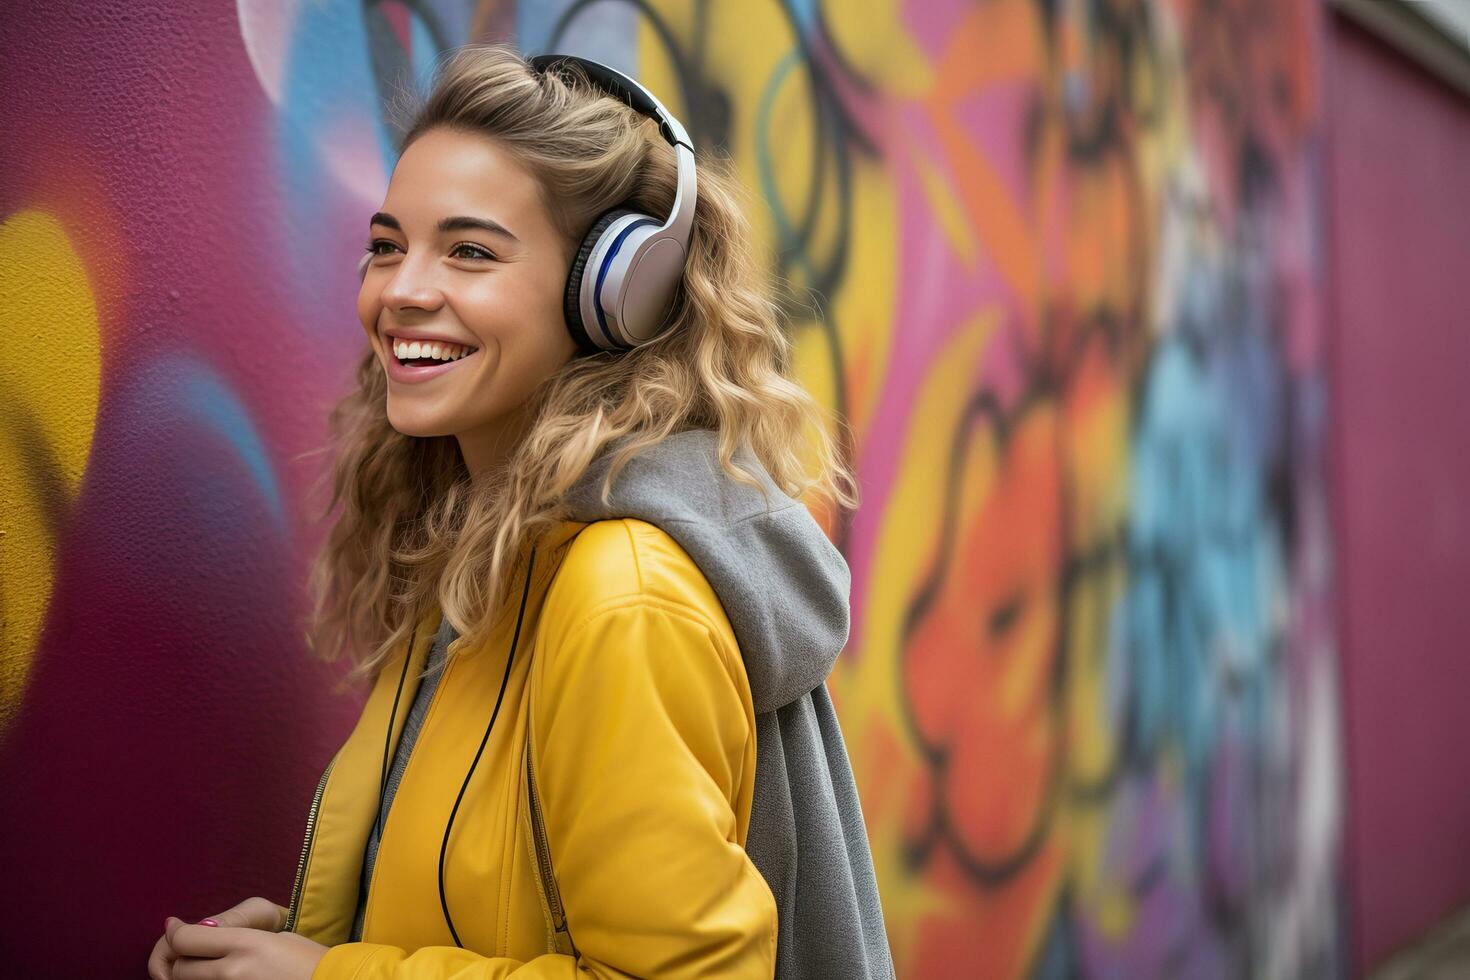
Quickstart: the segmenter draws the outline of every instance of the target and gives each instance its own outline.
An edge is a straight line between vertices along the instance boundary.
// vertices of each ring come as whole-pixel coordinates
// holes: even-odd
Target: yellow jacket
[[[464,948],[456,947],[440,907],[439,845],[506,675],[523,578],[483,649],[453,645],[382,831],[365,910],[362,942],[349,942],[366,842],[377,812],[385,746],[391,759],[441,615],[435,608],[418,623],[392,732],[386,732],[404,665],[402,652],[384,666],[350,735],[325,770],[310,812],[286,928],[330,947],[312,980],[566,977],[580,970],[597,977],[774,976],[778,913],[772,892],[744,850],[755,778],[756,728],[750,685],[733,630],[713,590],[685,551],[666,532],[640,519],[562,523],[536,549],[529,595],[499,714],[455,814],[443,870],[445,899]]]

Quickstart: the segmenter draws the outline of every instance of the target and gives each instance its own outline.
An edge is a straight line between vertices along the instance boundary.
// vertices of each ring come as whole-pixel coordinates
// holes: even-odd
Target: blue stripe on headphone
[[[594,305],[601,334],[608,343],[618,347],[626,346],[611,337],[607,324],[603,307],[600,300],[602,286],[612,261],[616,256],[625,238],[635,229],[644,225],[659,225],[659,222],[646,218],[632,223],[619,234],[600,266],[594,289]]]

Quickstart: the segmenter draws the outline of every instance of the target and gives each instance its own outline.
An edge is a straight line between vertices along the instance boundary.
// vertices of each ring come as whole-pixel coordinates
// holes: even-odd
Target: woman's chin
[[[453,426],[439,416],[415,412],[395,412],[390,400],[387,418],[391,427],[400,434],[413,437],[424,438],[453,435]]]

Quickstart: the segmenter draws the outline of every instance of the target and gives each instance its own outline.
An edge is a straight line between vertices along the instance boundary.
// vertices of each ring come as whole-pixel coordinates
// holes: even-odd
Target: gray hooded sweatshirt
[[[774,893],[778,909],[777,980],[801,978],[890,978],[894,976],[870,849],[849,757],[825,681],[848,638],[850,575],[846,562],[804,505],[782,492],[747,448],[736,453],[736,460],[759,477],[766,494],[727,475],[719,463],[716,432],[700,428],[673,435],[629,461],[615,479],[607,506],[599,495],[611,456],[603,454],[568,494],[572,521],[637,518],[660,527],[690,555],[719,598],[742,651],[756,713],[757,767],[746,851]]]
[[[772,890],[778,909],[777,980],[828,978],[889,980],[894,974],[868,841],[848,754],[825,681],[848,637],[850,576],[846,562],[804,506],[781,491],[748,449],[737,453],[736,459],[758,476],[767,495],[728,476],[718,462],[716,433],[698,428],[675,435],[634,457],[617,476],[607,506],[599,498],[610,455],[601,456],[568,494],[571,521],[637,518],[662,528],[691,556],[719,598],[742,651],[756,714],[757,767],[746,851]],[[443,661],[456,632],[445,622],[429,656],[430,675],[418,688],[387,782],[379,818],[385,820]],[[360,939],[363,904],[378,844],[376,823],[367,845],[353,940]]]

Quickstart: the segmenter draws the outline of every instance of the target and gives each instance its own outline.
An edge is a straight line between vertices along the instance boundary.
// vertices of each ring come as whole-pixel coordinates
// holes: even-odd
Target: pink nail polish
[[[211,918],[206,918],[201,920],[200,920],[199,924],[208,925],[206,926],[216,927],[220,924],[216,921]]]

